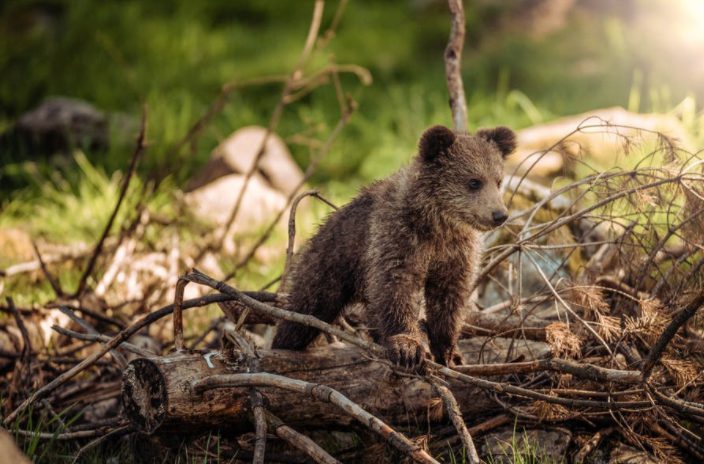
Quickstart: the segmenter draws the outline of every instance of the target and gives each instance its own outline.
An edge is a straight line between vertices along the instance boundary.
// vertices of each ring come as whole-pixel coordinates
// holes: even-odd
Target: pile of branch
[[[658,132],[589,119],[558,143],[566,143],[574,134],[623,136],[623,155],[633,168],[587,173],[577,181],[564,180],[547,187],[518,176],[507,176],[504,188],[513,215],[506,227],[487,236],[487,252],[477,285],[480,308],[467,316],[460,347],[467,364],[452,369],[429,362],[424,373],[411,372],[388,363],[383,349],[372,341],[357,308],[350,308],[335,325],[279,308],[276,293],[242,291],[227,283],[244,272],[283,215],[289,212],[289,259],[293,252],[296,207],[307,195],[323,199],[317,192],[296,193],[251,246],[241,253],[232,272],[217,279],[197,270],[210,254],[219,253],[243,204],[245,181],[226,225],[193,248],[175,242],[158,260],[165,274],[131,293],[127,287],[130,259],[157,255],[157,247],[145,238],[147,228],[169,238],[179,221],[154,217],[145,207],[138,208],[116,237],[110,235],[144,147],[144,121],[118,202],[95,247],[74,256],[45,259],[35,246],[37,260],[5,271],[2,279],[43,278],[54,288],[55,300],[41,308],[18,307],[9,297],[0,309],[9,319],[0,329],[0,361],[4,426],[26,440],[63,441],[74,447],[76,460],[88,450],[139,435],[163,461],[163,452],[177,453],[184,442],[198,445],[189,455],[257,462],[354,462],[377,459],[436,462],[452,454],[479,463],[482,436],[503,426],[531,428],[562,425],[576,432],[569,452],[572,459],[583,463],[598,447],[626,444],[669,462],[703,461],[704,385],[700,349],[704,344],[704,328],[698,312],[704,303],[703,245],[704,179],[701,160]],[[300,62],[284,82],[280,101],[273,111],[268,130],[274,131],[285,107],[323,83],[332,82],[339,96],[341,116],[306,170],[307,180],[355,109],[354,103],[344,94],[338,75],[350,69],[334,63],[310,77],[302,72],[314,48],[332,37],[340,10],[327,34],[319,34],[323,2],[318,0]],[[446,60],[455,127],[466,128],[466,108],[458,69],[465,26],[460,1],[450,1],[454,24]],[[314,348],[304,353],[266,350],[275,322],[289,319],[323,331]],[[223,107],[236,85],[229,85],[173,151],[180,154]],[[217,303],[224,313],[205,328],[193,326],[183,314]],[[67,291],[56,276],[70,260],[84,266],[75,291]],[[185,300],[184,293],[196,285],[214,292]],[[141,296],[110,302],[107,289]],[[247,178],[252,177],[266,145],[266,137]],[[529,159],[532,164],[555,149],[548,147]],[[47,314],[54,318],[53,334],[46,333]],[[583,172],[592,169],[577,156],[574,161]],[[151,193],[145,188],[138,205]]]

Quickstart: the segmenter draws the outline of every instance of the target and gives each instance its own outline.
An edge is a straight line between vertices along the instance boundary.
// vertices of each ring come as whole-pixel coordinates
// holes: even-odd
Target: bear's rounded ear
[[[492,129],[483,129],[478,131],[475,135],[488,141],[496,144],[504,158],[511,154],[515,149],[517,144],[515,132],[506,126],[499,126]]]
[[[419,156],[425,161],[433,161],[440,155],[446,152],[449,147],[454,143],[456,136],[454,132],[448,128],[440,125],[436,125],[426,130],[421,136],[419,144]]]

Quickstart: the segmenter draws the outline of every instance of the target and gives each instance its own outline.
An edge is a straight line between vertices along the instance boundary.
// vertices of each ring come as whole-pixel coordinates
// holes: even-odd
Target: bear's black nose
[[[501,211],[493,211],[492,213],[492,217],[493,221],[496,226],[502,225],[508,218],[508,216],[505,212]]]

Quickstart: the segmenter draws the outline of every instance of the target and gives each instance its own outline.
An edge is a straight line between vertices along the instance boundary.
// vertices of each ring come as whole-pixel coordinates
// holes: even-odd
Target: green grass
[[[547,456],[541,445],[530,440],[525,429],[522,434],[515,428],[514,428],[510,443],[505,444],[502,450],[503,454],[496,456],[488,456],[487,464],[499,464],[507,461],[516,464],[560,464]]]

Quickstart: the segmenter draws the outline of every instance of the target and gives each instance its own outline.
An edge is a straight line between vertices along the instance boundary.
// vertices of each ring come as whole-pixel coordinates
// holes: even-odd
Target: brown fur
[[[503,159],[515,149],[515,134],[505,127],[479,131],[474,135],[459,134],[441,126],[435,126],[424,132],[419,144],[419,154],[412,163],[388,178],[368,186],[350,203],[333,214],[295,258],[284,294],[284,307],[292,311],[313,315],[327,322],[333,322],[347,304],[364,303],[370,326],[375,329],[377,339],[386,346],[391,360],[407,367],[420,366],[427,355],[421,330],[426,330],[433,358],[444,364],[459,362],[455,348],[464,311],[472,304],[470,293],[481,258],[482,233],[504,222],[507,214],[499,189],[503,168]],[[285,321],[279,325],[272,348],[304,349],[319,335],[316,329]],[[425,304],[426,324],[420,322],[420,311]]]

